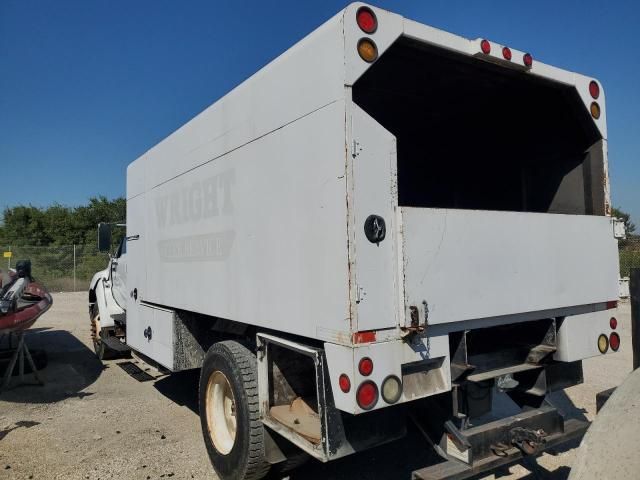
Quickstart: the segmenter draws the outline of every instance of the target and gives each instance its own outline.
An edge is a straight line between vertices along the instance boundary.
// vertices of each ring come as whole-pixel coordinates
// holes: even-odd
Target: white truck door
[[[396,201],[396,138],[359,107],[354,104],[352,113],[353,133],[351,158],[353,165],[353,191],[352,198],[355,233],[355,269],[357,316],[357,331],[363,331],[392,328],[398,324],[398,255],[394,247],[397,229],[394,205]],[[377,228],[386,230],[384,240],[374,241],[367,237],[365,224],[374,221],[379,218]]]

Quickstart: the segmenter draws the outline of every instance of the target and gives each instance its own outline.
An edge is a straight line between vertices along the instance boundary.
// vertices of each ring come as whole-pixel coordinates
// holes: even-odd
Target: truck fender
[[[102,280],[106,280],[108,277],[109,270],[107,267],[106,269],[96,272],[93,276],[90,282],[89,289],[89,296],[90,294],[89,302],[94,303],[96,297],[92,298],[92,291],[94,295],[95,293],[98,282]]]
[[[107,269],[97,272],[91,280],[89,295],[89,302],[97,307],[100,314],[100,325],[101,329],[110,328],[114,327],[113,314],[124,313],[122,309],[117,305],[111,294],[111,288],[108,281],[109,267]]]

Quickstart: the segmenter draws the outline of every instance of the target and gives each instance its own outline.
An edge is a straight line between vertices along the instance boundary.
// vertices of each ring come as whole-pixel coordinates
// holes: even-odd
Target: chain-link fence
[[[104,253],[98,252],[96,246],[79,245],[49,246],[44,247],[36,246],[0,246],[2,254],[0,269],[5,270],[14,266],[17,261],[24,259],[31,260],[33,277],[40,281],[52,292],[67,291],[86,291],[94,273],[105,268],[109,257]]]
[[[620,264],[620,275],[622,278],[629,277],[630,271],[633,268],[640,268],[640,236],[634,235],[630,235],[624,240],[620,240],[619,244]]]

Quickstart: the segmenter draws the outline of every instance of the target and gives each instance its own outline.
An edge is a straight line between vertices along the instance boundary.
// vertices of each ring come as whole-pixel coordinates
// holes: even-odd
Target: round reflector
[[[483,39],[480,43],[480,45],[482,53],[487,54],[489,54],[491,51],[491,46],[489,41],[485,39]]]
[[[529,53],[525,53],[523,57],[523,62],[526,67],[531,67],[533,62],[533,59],[531,54]]]
[[[511,50],[507,47],[503,47],[502,52],[504,58],[509,61],[512,59],[512,54]]]
[[[401,382],[398,377],[392,375],[388,377],[383,381],[381,390],[383,399],[388,403],[392,404],[397,402],[400,398],[402,393],[402,386]]]
[[[378,389],[376,385],[371,381],[366,381],[360,385],[357,391],[356,398],[358,405],[364,410],[369,410],[374,407],[377,402],[378,398]]]
[[[359,40],[357,47],[360,57],[366,62],[370,63],[376,60],[378,56],[378,52],[377,47],[374,42],[366,38],[364,38]]]
[[[589,92],[593,99],[598,99],[600,93],[600,89],[598,84],[597,82],[592,80],[589,85]]]
[[[590,111],[593,118],[595,119],[599,119],[601,114],[600,108],[598,103],[596,102],[592,102],[590,107]]]
[[[341,374],[339,378],[339,386],[341,390],[345,393],[349,393],[351,386],[349,378],[346,374]]]
[[[598,337],[598,347],[599,351],[603,354],[607,352],[609,345],[609,341],[606,335],[602,334]]]
[[[612,332],[609,339],[609,344],[612,350],[617,352],[620,346],[620,338],[617,332]]]
[[[618,323],[616,318],[615,317],[611,317],[610,320],[610,328],[614,330],[617,328]]]
[[[357,23],[361,30],[368,34],[373,34],[377,29],[377,19],[375,15],[372,10],[367,7],[362,7],[356,12],[356,17]]]
[[[372,375],[371,374],[373,370],[373,363],[371,359],[367,357],[360,359],[358,368],[361,375],[366,376]]]

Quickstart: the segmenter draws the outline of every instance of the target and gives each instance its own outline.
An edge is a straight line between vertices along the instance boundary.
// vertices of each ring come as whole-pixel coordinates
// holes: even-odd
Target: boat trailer
[[[16,263],[16,269],[0,288],[0,339],[8,335],[9,343],[9,349],[0,353],[9,359],[0,387],[0,392],[7,390],[17,367],[20,385],[24,385],[25,365],[25,357],[37,383],[42,386],[43,382],[38,373],[36,363],[25,341],[25,333],[35,322],[39,317],[49,309],[53,302],[51,295],[44,286],[34,280],[31,274],[31,261],[23,260]],[[17,346],[14,351],[12,347],[12,337],[17,338]]]

